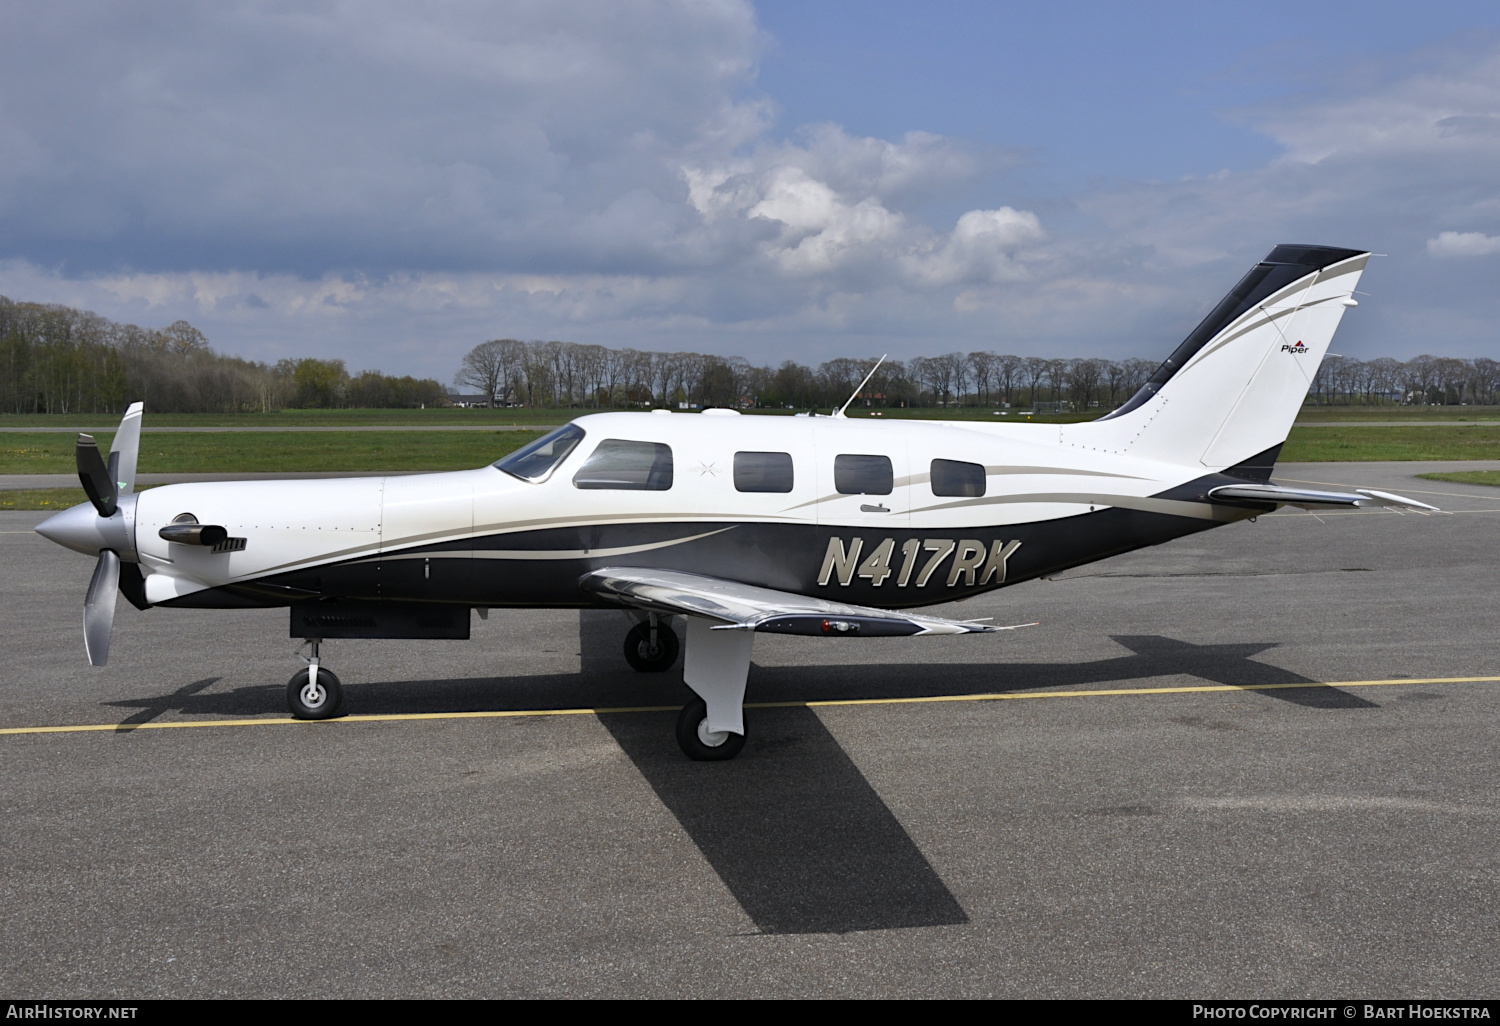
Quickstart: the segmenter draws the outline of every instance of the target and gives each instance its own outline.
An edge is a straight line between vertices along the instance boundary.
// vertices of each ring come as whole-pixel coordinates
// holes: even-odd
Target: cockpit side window
[[[566,458],[585,436],[585,432],[575,425],[569,424],[550,433],[494,463],[494,467],[522,480],[534,483],[540,483],[546,480],[557,466]]]
[[[670,446],[658,443],[618,439],[604,439],[574,476],[573,485],[580,489],[602,489],[663,491],[671,488],[673,481],[673,458]]]
[[[986,473],[983,465],[935,458],[930,465],[932,494],[942,497],[980,497],[986,494]]]

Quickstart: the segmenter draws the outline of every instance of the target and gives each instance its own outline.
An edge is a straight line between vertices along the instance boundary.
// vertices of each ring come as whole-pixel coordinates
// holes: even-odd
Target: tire
[[[710,738],[705,738],[707,713],[706,703],[700,698],[695,698],[680,711],[676,727],[676,738],[683,752],[693,761],[726,761],[732,759],[744,748],[746,735],[724,732],[722,741],[717,744],[709,744]]]
[[[319,667],[316,680],[320,696],[306,696],[309,676],[306,670],[300,671],[289,680],[287,688],[287,702],[291,713],[296,719],[315,720],[331,718],[340,711],[343,696],[341,684],[336,676],[329,670]]]
[[[627,633],[624,643],[624,657],[631,667],[640,672],[663,672],[675,665],[680,649],[680,643],[677,635],[665,621],[660,620],[657,627],[657,644],[653,650],[650,641],[650,627],[648,623],[639,623]]]

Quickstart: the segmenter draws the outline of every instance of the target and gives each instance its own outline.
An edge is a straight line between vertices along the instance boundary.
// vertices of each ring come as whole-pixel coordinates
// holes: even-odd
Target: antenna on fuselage
[[[841,418],[845,416],[845,412],[850,404],[855,400],[889,354],[883,354],[843,406],[840,407],[832,416]]]

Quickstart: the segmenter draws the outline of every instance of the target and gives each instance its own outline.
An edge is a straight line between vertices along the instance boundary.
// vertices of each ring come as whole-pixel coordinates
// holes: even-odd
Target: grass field
[[[1493,425],[1468,426],[1328,427],[1294,427],[1279,459],[1291,462],[1318,462],[1500,459],[1500,423]]]
[[[1467,421],[1500,421],[1500,406],[1304,406],[1297,417],[1297,423],[1382,422],[1413,423],[1427,421],[1444,422]]]
[[[86,495],[81,488],[6,490],[0,491],[0,510],[58,510],[65,509],[86,500]]]
[[[1417,475],[1423,478],[1432,480],[1500,487],[1500,471],[1488,470],[1466,471],[1435,473]]]
[[[5,490],[0,490],[0,511],[24,510],[37,511],[57,511],[87,501],[87,497],[81,488]],[[136,491],[147,491],[151,486],[143,486]]]

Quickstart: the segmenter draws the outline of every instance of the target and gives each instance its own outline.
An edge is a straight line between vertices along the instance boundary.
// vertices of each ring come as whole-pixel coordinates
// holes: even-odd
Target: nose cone
[[[100,528],[106,523],[91,503],[85,502],[58,513],[36,526],[35,531],[52,542],[85,554],[96,555],[108,545]]]

